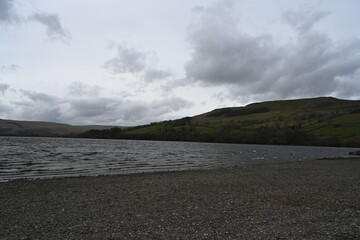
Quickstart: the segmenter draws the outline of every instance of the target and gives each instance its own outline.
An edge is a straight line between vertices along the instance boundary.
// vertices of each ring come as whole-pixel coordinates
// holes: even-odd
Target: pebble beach
[[[298,162],[253,165],[211,170],[200,170],[89,177],[76,177],[29,180],[18,180],[0,183],[0,239],[224,239],[360,239],[360,160],[317,160]]]

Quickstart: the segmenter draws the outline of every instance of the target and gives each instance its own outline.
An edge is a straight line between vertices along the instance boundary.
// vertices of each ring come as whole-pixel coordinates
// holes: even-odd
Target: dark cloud
[[[165,79],[171,76],[172,76],[172,74],[170,70],[166,70],[156,69],[151,68],[151,69],[146,70],[144,74],[144,80],[147,82],[152,82],[158,80]]]
[[[117,53],[115,57],[107,61],[103,64],[104,67],[108,69],[113,73],[115,74],[128,73],[136,73],[140,72],[145,69],[146,65],[146,62],[147,54],[136,50],[137,49],[130,48],[124,45],[118,45],[117,48]]]
[[[114,98],[78,99],[70,102],[71,119],[66,119],[67,122],[76,120],[77,122],[86,123],[110,124],[131,125],[136,125],[148,123],[155,121],[163,120],[165,115],[184,108],[191,106],[191,103],[181,98],[173,97],[175,98],[170,98],[159,101],[151,101],[147,102],[141,101],[133,101]]]
[[[14,88],[13,90],[17,95],[17,100],[8,101],[5,105],[6,109],[11,109],[11,111],[0,111],[0,115],[4,118],[16,119],[31,120],[54,121],[59,121],[61,118],[61,112],[59,106],[60,101],[56,97],[52,96],[42,93],[31,91],[24,90],[16,91]]]
[[[19,21],[19,17],[16,12],[15,9],[15,4],[14,0],[0,0],[0,23],[6,24],[10,24],[15,23]]]
[[[121,125],[136,125],[149,123],[155,121],[165,120],[167,115],[184,108],[190,107],[191,103],[179,97],[172,97],[161,100],[144,101],[127,99],[116,97],[108,97],[80,96],[68,98],[61,98],[38,92],[24,90],[12,91],[18,96],[11,101],[5,101],[9,86],[5,84],[0,84],[0,118],[47,121],[58,122],[63,122],[73,124],[98,124]]]
[[[188,40],[192,51],[190,61],[186,64],[185,69],[187,78],[208,86],[222,85],[227,86],[232,96],[236,98],[255,98],[259,100],[279,98],[302,97],[329,95],[347,98],[356,93],[359,97],[360,85],[355,77],[360,71],[360,40],[355,40],[342,44],[337,44],[328,36],[315,30],[314,25],[329,13],[324,12],[316,12],[302,13],[289,11],[284,14],[285,21],[294,29],[295,39],[291,42],[282,45],[276,44],[270,34],[254,36],[241,31],[238,27],[237,20],[232,14],[232,1],[223,4],[219,3],[209,8],[197,8],[198,19],[189,29]]]
[[[59,39],[65,41],[67,41],[71,39],[69,32],[65,29],[63,27],[58,16],[59,15],[42,12],[40,13],[36,13],[31,15],[29,18],[30,21],[34,21],[39,23],[45,26],[46,28],[46,32],[47,36],[51,39]]]
[[[6,92],[9,87],[9,85],[7,84],[0,83],[0,94],[4,94],[5,92],[5,90]]]
[[[31,15],[27,18],[28,21],[32,21],[40,23],[46,27],[46,33],[49,38],[54,40],[58,39],[65,42],[69,41],[71,37],[69,32],[63,27],[57,14],[52,14],[44,12],[38,12]],[[4,24],[23,23],[25,22],[23,16],[18,15],[15,8],[16,2],[15,0],[0,0],[0,23]]]
[[[114,112],[121,106],[122,102],[120,101],[114,101],[114,99],[106,98],[101,98],[93,99],[95,98],[92,98],[88,99],[84,99],[74,100],[70,102],[72,111],[74,112],[74,116],[77,117],[85,117],[87,118],[99,116],[105,116],[109,114],[110,113]]]
[[[158,61],[156,52],[143,52],[127,46],[126,44],[122,44],[118,45],[112,42],[111,42],[109,48],[116,48],[116,56],[109,60],[104,63],[103,67],[109,70],[114,74],[131,74],[137,77],[137,80],[143,80],[142,84],[153,83],[165,80],[169,81],[171,76],[173,75],[170,69],[162,69],[155,67],[157,61]]]
[[[28,104],[27,108],[23,108],[19,109],[19,111],[18,115],[15,119],[24,120],[41,121],[56,122],[60,123],[64,122],[62,121],[60,109],[56,106],[44,106],[32,105]]]

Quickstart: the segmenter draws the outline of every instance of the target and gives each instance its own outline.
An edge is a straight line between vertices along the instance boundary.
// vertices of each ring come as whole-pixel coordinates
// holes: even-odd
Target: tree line
[[[85,138],[120,139],[147,140],[176,141],[210,142],[230,143],[253,144],[293,145],[336,146],[334,147],[345,146],[360,147],[360,143],[344,142],[338,137],[319,138],[296,127],[292,126],[280,128],[277,126],[266,126],[250,129],[238,130],[236,125],[227,124],[222,127],[214,129],[212,132],[205,132],[200,130],[198,125],[191,124],[186,119],[181,122],[172,122],[152,123],[157,126],[156,130],[150,133],[130,133],[135,128],[128,128],[124,129],[116,127],[110,129],[100,130],[91,130],[80,134],[76,137]]]

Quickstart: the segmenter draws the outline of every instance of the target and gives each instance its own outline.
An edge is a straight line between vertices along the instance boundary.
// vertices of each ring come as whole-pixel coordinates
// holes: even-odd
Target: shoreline
[[[7,239],[230,239],[356,239],[360,237],[360,161],[347,160],[315,160],[281,163],[246,165],[233,168],[162,172],[137,173],[126,175],[89,176],[26,180],[16,180],[0,183],[0,239]]]
[[[312,159],[302,159],[298,161],[276,162],[272,162],[268,163],[264,162],[250,163],[248,162],[244,164],[240,164],[232,166],[226,167],[200,168],[193,168],[174,170],[152,170],[140,172],[135,171],[135,172],[116,173],[110,174],[86,175],[72,175],[52,176],[30,177],[18,178],[0,181],[0,184],[5,183],[29,181],[33,182],[40,181],[56,180],[75,179],[88,178],[111,177],[118,177],[135,176],[140,175],[138,176],[143,176],[157,174],[187,173],[215,171],[228,170],[233,169],[246,168],[250,166],[275,165],[284,164],[313,161],[322,160],[330,161],[331,160],[357,160],[357,157],[351,157],[349,158],[334,158]],[[358,159],[360,160],[360,156]]]
[[[109,177],[126,176],[141,175],[162,174],[166,174],[186,172],[191,172],[214,171],[227,170],[232,169],[245,168],[249,166],[275,165],[282,164],[287,164],[304,162],[317,161],[360,161],[360,156],[352,156],[348,157],[325,158],[311,159],[303,159],[296,161],[279,162],[275,162],[265,163],[267,162],[249,163],[236,165],[229,167],[205,168],[201,168],[173,170],[152,170],[140,172],[117,173],[111,174],[86,175],[78,175],[80,176],[73,175],[65,176],[67,175],[61,176],[51,176],[33,177],[35,178],[29,177],[19,178],[0,181],[0,183],[6,183],[20,181],[37,181],[56,180],[76,178],[86,178]]]

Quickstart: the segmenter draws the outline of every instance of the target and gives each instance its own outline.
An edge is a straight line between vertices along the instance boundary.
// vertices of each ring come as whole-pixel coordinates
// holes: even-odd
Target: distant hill
[[[360,147],[360,100],[343,100],[330,97],[320,97],[320,98],[274,101],[250,104],[243,107],[237,107],[217,109],[194,117],[187,117],[176,120],[159,122],[122,130],[117,129],[87,132],[80,135],[84,137],[114,138],[137,139],[170,140],[191,141],[220,142],[239,143],[309,145],[340,146],[347,146]]]
[[[0,120],[0,135],[39,136],[64,136],[73,137],[96,138],[136,139],[153,140],[186,141],[218,142],[262,144],[301,145],[344,146],[360,147],[360,100],[344,100],[331,97],[321,97],[317,98],[274,101],[255,103],[242,107],[223,108],[199,115],[175,120],[157,122],[141,126],[124,128],[109,126],[76,126],[47,122],[39,122],[4,120]]]
[[[98,126],[94,125],[88,126],[75,126],[67,124],[54,123],[50,122],[32,121],[24,121],[8,120],[0,119],[0,135],[11,136],[71,136],[71,135],[75,136],[81,133],[88,131],[92,129],[98,129],[98,130],[110,128],[114,126]]]

